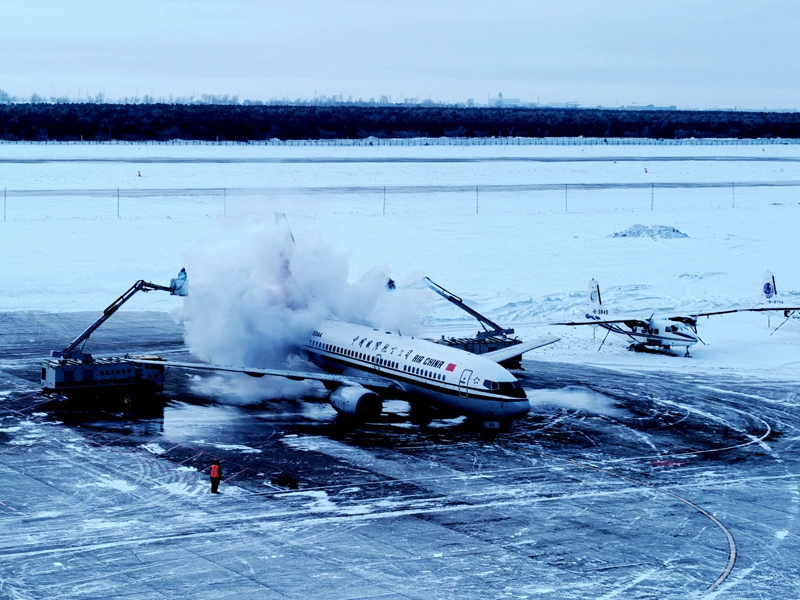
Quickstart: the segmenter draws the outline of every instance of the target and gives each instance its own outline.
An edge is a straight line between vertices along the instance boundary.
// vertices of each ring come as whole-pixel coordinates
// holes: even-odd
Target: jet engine
[[[382,401],[377,394],[361,386],[355,385],[346,385],[340,387],[330,395],[330,403],[337,412],[341,414],[362,419],[374,418],[380,415],[382,408]]]

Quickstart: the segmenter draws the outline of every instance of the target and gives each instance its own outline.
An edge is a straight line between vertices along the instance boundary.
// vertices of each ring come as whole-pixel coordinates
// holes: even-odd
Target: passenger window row
[[[318,348],[326,350],[326,351],[355,358],[359,360],[368,361],[372,360],[371,356],[357,351],[338,347],[330,344],[325,344],[312,339],[311,345]],[[446,375],[422,369],[418,367],[404,366],[402,368],[404,372],[442,381],[446,381]],[[383,360],[379,359],[376,363],[387,368],[398,369],[400,368],[399,362]]]
[[[311,345],[318,348],[323,349],[329,352],[355,358],[359,360],[368,361],[373,361],[372,355],[365,354],[357,351],[343,348],[329,344],[326,344],[312,340]],[[399,369],[400,366],[398,362],[379,359],[375,359],[376,363],[386,368]]]
[[[409,373],[423,376],[424,377],[430,378],[442,381],[445,381],[445,375],[422,369],[418,367],[410,367],[404,366],[403,370]]]

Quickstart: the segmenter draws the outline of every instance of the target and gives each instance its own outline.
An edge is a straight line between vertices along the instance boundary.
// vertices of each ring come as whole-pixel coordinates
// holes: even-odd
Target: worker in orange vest
[[[219,493],[218,491],[218,487],[221,479],[222,473],[220,465],[219,460],[215,459],[211,467],[210,472],[211,489],[211,493],[215,494]]]

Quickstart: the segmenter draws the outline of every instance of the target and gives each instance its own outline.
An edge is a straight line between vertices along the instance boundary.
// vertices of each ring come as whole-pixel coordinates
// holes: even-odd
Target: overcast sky
[[[287,0],[282,2],[247,0],[69,0],[0,0],[0,88],[14,96],[94,96],[100,91],[109,99],[148,94],[158,97],[221,94],[238,95],[240,100],[341,95],[365,100],[386,95],[396,102],[409,98],[462,102],[470,98],[485,105],[488,95],[549,103],[578,102],[584,106],[640,103],[686,107],[800,108],[800,0],[551,0],[401,0]]]

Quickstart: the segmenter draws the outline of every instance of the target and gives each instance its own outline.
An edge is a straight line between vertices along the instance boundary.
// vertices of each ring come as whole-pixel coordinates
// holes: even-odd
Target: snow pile
[[[167,451],[157,443],[147,443],[145,444],[141,444],[140,447],[149,452],[155,455],[162,455]]]
[[[636,224],[626,230],[613,233],[608,237],[617,238],[634,238],[649,237],[652,239],[688,238],[688,235],[673,227],[663,226],[652,226],[648,227],[640,224]]]

